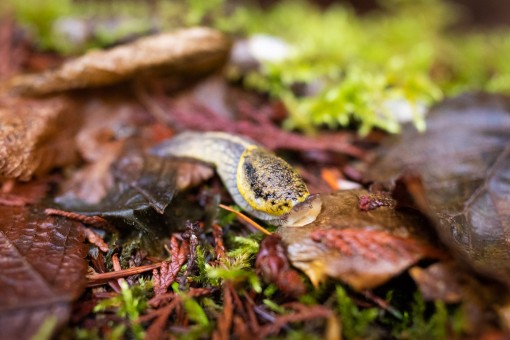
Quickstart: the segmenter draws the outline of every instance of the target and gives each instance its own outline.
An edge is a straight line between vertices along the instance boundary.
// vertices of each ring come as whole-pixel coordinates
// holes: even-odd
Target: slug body
[[[322,205],[319,195],[311,195],[302,179],[298,174],[287,162],[248,139],[221,132],[212,132],[202,133],[188,132],[164,142],[151,150],[153,154],[164,157],[170,156],[191,158],[212,164],[234,200],[241,208],[253,216],[277,225],[296,226],[301,226],[312,222],[319,213]]]

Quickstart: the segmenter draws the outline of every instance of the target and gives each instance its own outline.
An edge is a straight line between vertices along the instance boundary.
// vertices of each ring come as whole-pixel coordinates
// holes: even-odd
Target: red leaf
[[[174,235],[171,239],[171,262],[163,262],[159,270],[155,269],[153,270],[154,290],[156,296],[158,296],[166,293],[168,288],[175,280],[180,270],[186,259],[189,252],[189,245],[187,241],[182,241],[180,246],[176,236]]]
[[[402,259],[413,261],[427,253],[427,248],[420,245],[416,240],[393,235],[385,231],[374,230],[340,229],[329,229],[327,230],[317,230],[311,233],[311,238],[316,242],[320,242],[328,247],[338,250],[342,255],[349,256],[360,256],[371,262],[376,262],[381,260],[394,261]]]
[[[292,296],[298,296],[303,295],[306,289],[298,273],[290,267],[285,248],[283,244],[280,236],[276,234],[269,235],[261,243],[259,252],[256,261],[256,268],[258,273],[265,281],[275,283],[277,286],[284,294]]]

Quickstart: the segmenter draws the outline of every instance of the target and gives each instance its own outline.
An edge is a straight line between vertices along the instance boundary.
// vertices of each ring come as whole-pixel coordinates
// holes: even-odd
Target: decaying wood
[[[74,102],[65,96],[58,96],[53,98],[34,100],[6,97],[0,99],[0,178],[14,178],[22,180],[28,180],[34,175],[43,173],[54,167],[67,165],[76,159],[77,155],[74,139],[74,135],[79,127],[79,116],[75,110]]]

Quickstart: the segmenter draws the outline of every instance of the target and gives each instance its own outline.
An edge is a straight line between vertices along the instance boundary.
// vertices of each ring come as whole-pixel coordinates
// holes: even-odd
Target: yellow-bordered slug
[[[299,174],[284,160],[248,139],[238,136],[222,132],[185,132],[160,144],[151,150],[153,154],[163,157],[183,157],[196,159],[213,165],[235,202],[250,215],[275,225],[294,226],[302,226],[313,222],[321,211],[322,202],[319,195],[311,195]]]

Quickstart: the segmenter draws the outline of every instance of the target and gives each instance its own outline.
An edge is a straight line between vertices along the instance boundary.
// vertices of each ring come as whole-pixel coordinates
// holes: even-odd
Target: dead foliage
[[[188,77],[192,74],[198,75],[210,72],[222,66],[226,61],[230,47],[230,42],[228,38],[219,32],[206,28],[191,28],[142,38],[130,44],[122,45],[106,51],[94,51],[65,63],[59,68],[39,74],[18,76],[9,81],[9,85],[15,92],[34,95],[43,95],[68,90],[103,86],[110,85],[135,78],[152,77],[163,74],[181,74]]]
[[[155,295],[158,296],[166,293],[171,284],[176,280],[177,276],[189,253],[189,242],[183,240],[180,244],[176,236],[172,236],[170,243],[171,257],[171,262],[166,261],[161,264],[159,271],[155,269],[153,270],[154,290]]]
[[[78,156],[73,136],[78,131],[81,119],[76,110],[76,103],[68,97],[61,96],[44,99],[34,100],[0,96],[0,178],[27,180],[36,175],[41,175],[56,167],[61,167],[75,162]]]
[[[510,204],[508,195],[509,185],[508,179],[510,166],[510,114],[508,99],[502,96],[481,95],[465,95],[445,102],[434,109],[429,115],[427,130],[423,135],[409,128],[400,136],[392,138],[381,148],[379,158],[370,167],[366,177],[383,183],[394,182],[404,170],[420,174],[422,185],[421,191],[417,181],[407,183],[413,186],[408,190],[410,198],[416,203],[418,208],[432,219],[442,240],[464,261],[468,262],[473,268],[479,272],[505,282],[510,288],[510,215],[507,208]]]
[[[284,244],[283,244],[280,236],[276,234],[273,234],[268,236],[261,242],[255,265],[258,274],[265,280],[276,284],[276,285],[283,293],[291,296],[298,297],[304,294],[306,289],[297,271],[291,268],[286,252]]]
[[[377,286],[393,277],[421,259],[427,257],[439,257],[443,252],[434,245],[432,231],[423,218],[411,212],[396,210],[394,206],[383,206],[367,212],[359,209],[359,197],[370,195],[365,190],[350,190],[328,195],[322,195],[323,209],[317,220],[306,226],[298,228],[281,227],[278,231],[286,245],[291,263],[306,273],[315,285],[324,280],[328,276],[344,281],[357,290],[369,289]]]
[[[86,262],[84,258],[88,249],[83,242],[84,238],[78,223],[58,217],[47,216],[39,210],[24,206],[12,207],[14,206],[0,206],[0,278],[0,324],[3,338],[28,338],[34,335],[44,323],[49,315],[55,318],[54,332],[68,321],[71,310],[71,303],[83,292],[85,285]],[[12,193],[23,194],[13,189]]]

